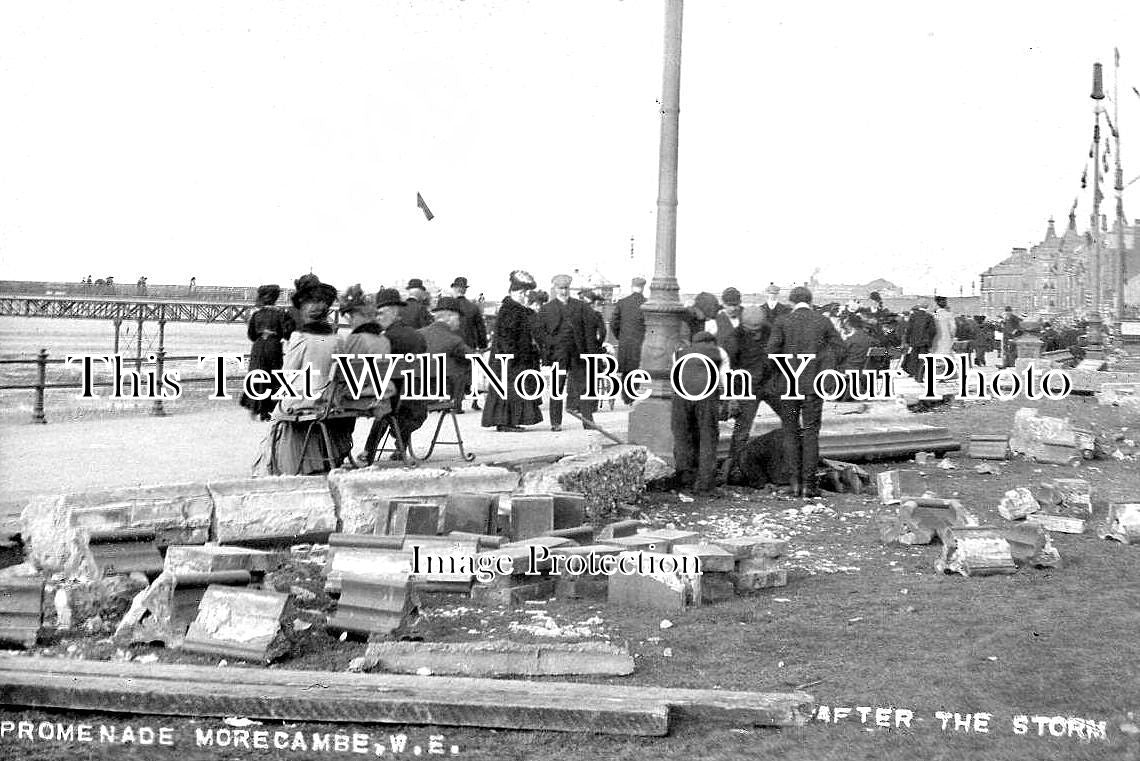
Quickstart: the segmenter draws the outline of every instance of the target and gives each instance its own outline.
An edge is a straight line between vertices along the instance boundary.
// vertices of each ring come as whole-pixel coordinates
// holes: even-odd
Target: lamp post
[[[666,0],[663,81],[659,162],[659,184],[654,271],[650,286],[650,297],[642,306],[646,328],[642,349],[641,366],[648,371],[652,379],[650,397],[635,404],[629,414],[628,441],[646,446],[657,455],[671,460],[673,446],[670,422],[673,393],[669,378],[673,354],[680,341],[680,316],[684,309],[679,300],[679,288],[676,278],[676,227],[678,164],[680,76],[683,0]]]

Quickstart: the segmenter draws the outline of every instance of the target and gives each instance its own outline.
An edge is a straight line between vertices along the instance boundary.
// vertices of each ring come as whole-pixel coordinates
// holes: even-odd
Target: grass
[[[545,608],[562,623],[600,615],[610,639],[628,643],[639,664],[633,676],[601,682],[782,692],[804,684],[820,705],[852,707],[852,717],[836,723],[814,721],[800,729],[717,727],[677,721],[669,737],[657,738],[450,728],[302,725],[289,731],[368,732],[380,742],[403,732],[425,751],[431,734],[444,735],[444,749],[457,744],[460,758],[535,759],[576,757],[590,759],[786,758],[791,759],[1140,759],[1140,737],[1120,731],[1130,711],[1140,720],[1140,548],[1084,536],[1052,535],[1065,567],[983,578],[938,575],[933,566],[941,547],[887,547],[879,543],[875,518],[893,511],[867,496],[827,495],[828,511],[803,514],[802,503],[747,490],[734,490],[728,497],[685,503],[672,493],[650,494],[643,509],[649,518],[712,535],[753,528],[754,522],[777,526],[790,537],[789,586],[667,616],[675,625],[660,630],[661,613],[612,609],[599,602],[551,603]],[[958,456],[959,470],[923,469],[929,487],[941,496],[956,496],[988,522],[1001,523],[995,508],[1004,490],[1061,475],[1091,478],[1098,517],[1107,502],[1137,497],[1137,463],[1101,459],[1074,470],[1014,460],[998,475],[978,475],[967,458]],[[221,726],[220,721],[129,716],[132,725],[173,726],[180,743],[175,749],[0,741],[0,758],[45,759],[73,758],[308,758],[304,753],[193,748],[194,727]],[[474,608],[465,600],[439,598],[431,602],[420,632],[428,640],[501,636],[517,611]],[[1015,405],[975,404],[943,408],[922,418],[960,433],[1009,426]],[[1071,737],[1014,733],[1012,722],[1016,715],[1080,717],[1106,722],[1107,739],[1087,742]],[[1137,439],[1137,421],[1085,398],[1042,406],[1042,414],[1068,414],[1103,431]],[[328,643],[311,645],[286,667],[341,669],[364,648],[360,643]],[[916,715],[911,727],[884,729],[858,721],[858,706],[906,708]],[[992,714],[987,734],[942,729],[936,711]],[[63,713],[6,711],[0,719],[77,720]],[[207,662],[155,649],[163,661]],[[123,724],[126,716],[86,716],[86,720]],[[469,609],[455,617],[438,615],[459,605]],[[857,571],[824,573],[837,565]]]

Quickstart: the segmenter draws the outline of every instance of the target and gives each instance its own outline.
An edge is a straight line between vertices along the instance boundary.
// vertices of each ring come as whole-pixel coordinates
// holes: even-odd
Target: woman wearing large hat
[[[536,287],[533,277],[525,271],[517,270],[510,274],[509,292],[497,312],[489,362],[489,366],[495,370],[498,366],[497,356],[512,355],[507,362],[507,398],[500,397],[492,387],[488,387],[481,423],[483,427],[495,427],[498,432],[523,432],[522,426],[537,424],[543,421],[540,400],[528,400],[519,396],[515,388],[515,378],[525,370],[540,370],[540,355],[534,331],[533,312],[526,307],[528,293]]]
[[[308,368],[312,379],[312,397],[289,397],[282,399],[273,417],[275,423],[269,439],[273,454],[268,463],[271,474],[311,474],[325,471],[318,436],[311,436],[307,447],[302,451],[307,425],[293,425],[289,420],[295,416],[322,410],[328,405],[332,387],[334,354],[342,353],[342,342],[336,334],[336,328],[328,319],[331,308],[337,301],[337,289],[310,275],[298,279],[292,301],[297,317],[298,325],[287,345],[283,360],[283,373],[296,375]],[[334,458],[338,460],[349,454],[352,441],[343,442],[334,432],[334,447],[338,450]],[[303,383],[293,384],[299,394]]]
[[[280,369],[283,365],[283,342],[289,339],[294,329],[293,321],[286,312],[275,306],[280,294],[280,288],[277,284],[261,285],[257,292],[256,308],[248,321],[247,334],[252,344],[248,366],[249,371],[262,370],[268,372]],[[249,410],[252,418],[268,421],[278,402],[271,398],[256,400],[249,397],[243,392],[238,403]],[[271,374],[272,381],[267,385],[271,394],[276,392],[280,384]]]

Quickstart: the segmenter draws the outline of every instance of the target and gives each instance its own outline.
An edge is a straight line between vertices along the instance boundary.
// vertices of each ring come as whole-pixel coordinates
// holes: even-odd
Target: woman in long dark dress
[[[275,306],[280,294],[280,287],[274,284],[259,286],[257,297],[257,308],[250,318],[247,329],[248,338],[253,342],[248,367],[249,371],[260,370],[268,371],[281,369],[283,365],[283,341],[288,340],[294,329],[293,321],[285,312]],[[243,391],[239,403],[250,411],[251,418],[268,421],[278,402],[270,397],[262,400],[251,399]],[[270,392],[276,392],[281,384],[274,378],[269,384]]]
[[[518,395],[514,381],[525,370],[540,370],[540,355],[534,332],[533,312],[525,306],[528,292],[536,287],[533,277],[524,271],[518,270],[511,273],[509,294],[503,301],[497,313],[490,355],[489,366],[496,371],[498,367],[498,355],[513,355],[507,362],[507,396],[504,400],[492,387],[488,387],[481,421],[482,427],[495,427],[498,432],[523,432],[522,426],[542,423],[541,400],[527,400]]]

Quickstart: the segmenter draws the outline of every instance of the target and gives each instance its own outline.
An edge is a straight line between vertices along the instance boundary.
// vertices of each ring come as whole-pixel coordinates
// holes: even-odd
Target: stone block
[[[596,538],[599,540],[605,540],[635,534],[647,525],[641,521],[628,519],[610,523],[603,526],[598,532]]]
[[[335,499],[342,532],[350,533],[371,533],[375,530],[383,530],[376,524],[385,522],[379,512],[383,509],[382,501],[399,498],[443,504],[449,495],[479,493],[491,495],[508,494],[518,488],[519,474],[505,468],[479,465],[446,469],[436,468],[365,469],[346,471],[334,471],[328,476],[329,486]],[[476,533],[495,533],[481,530]]]
[[[472,586],[470,595],[473,602],[484,605],[508,606],[517,605],[529,600],[541,600],[550,599],[555,596],[555,579],[549,578],[543,578],[530,583],[507,587],[499,587],[492,585],[476,584]]]
[[[475,677],[588,675],[627,675],[633,673],[634,661],[627,648],[601,642],[559,643],[521,643],[502,640],[473,642],[370,642],[359,666],[366,670],[380,666],[385,672],[411,674],[427,669],[434,675],[457,675]]]
[[[440,509],[438,505],[426,502],[412,502],[400,500],[394,503],[390,514],[387,535],[434,535],[438,533]]]
[[[389,635],[406,625],[409,615],[414,612],[418,604],[414,594],[410,576],[406,574],[388,574],[365,577],[346,577],[343,581],[341,595],[334,613],[328,620],[328,628],[360,634]]]
[[[605,540],[607,544],[618,546],[627,551],[654,551],[667,553],[672,549],[669,541],[650,534],[639,534],[614,538]]]
[[[1045,530],[1049,532],[1077,534],[1083,534],[1086,528],[1086,523],[1084,519],[1045,513],[1035,513],[1026,517],[1026,522],[1032,524],[1041,526]]]
[[[14,644],[27,648],[33,647],[36,643],[43,621],[45,578],[41,575],[35,572],[21,575],[14,573],[0,575],[0,643]]]
[[[205,483],[183,483],[179,484],[126,487],[70,494],[65,497],[73,525],[90,533],[112,534],[118,529],[149,529],[154,531],[156,543],[160,546],[201,543],[208,540],[212,523],[213,499]]]
[[[172,546],[167,549],[164,564],[165,570],[178,574],[205,573],[212,573],[224,571],[245,571],[251,573],[264,573],[277,568],[284,562],[284,554],[277,552],[261,551],[242,547],[207,544],[205,545],[182,545]]]
[[[446,533],[457,532],[465,532],[484,535],[494,535],[497,530],[497,498],[493,495],[481,493],[456,493],[448,496],[444,505],[442,531]]]
[[[1040,506],[1029,488],[1023,487],[1017,487],[1006,492],[999,504],[998,509],[999,514],[1008,520],[1021,520],[1030,514],[1040,510]]]
[[[555,583],[555,597],[561,600],[574,599],[606,599],[608,594],[608,577],[603,576],[595,577],[576,576],[572,577],[558,576]]]
[[[293,538],[301,535],[330,533],[336,530],[337,522],[334,504],[324,476],[274,476],[208,483],[209,489],[214,501],[216,539],[220,542],[232,542],[249,540]]]
[[[880,501],[883,505],[898,504],[908,497],[922,497],[926,492],[926,488],[920,472],[912,470],[889,470],[877,474],[876,479]]]
[[[123,647],[138,643],[147,644],[154,642],[160,642],[168,646],[176,644],[185,632],[176,630],[174,623],[174,610],[173,593],[177,578],[173,573],[163,572],[145,589],[137,594],[133,600],[129,609],[120,621],[112,638],[118,646]]]
[[[552,465],[529,472],[522,478],[521,491],[526,494],[565,492],[583,493],[586,497],[586,514],[591,521],[599,521],[617,513],[618,506],[636,500],[645,489],[645,467],[648,451],[645,447],[632,445],[619,445],[605,448],[601,451],[569,456]]]
[[[738,560],[755,557],[777,558],[783,555],[787,549],[788,540],[765,534],[759,535],[710,540],[710,543],[732,553],[734,558]]]
[[[173,596],[172,628],[179,635],[184,635],[190,625],[197,616],[201,600],[210,585],[218,584],[230,586],[250,586],[251,574],[243,570],[228,570],[206,573],[185,572],[176,574]]]
[[[181,647],[187,651],[228,658],[236,658],[259,662],[271,662],[287,653],[291,645],[285,626],[289,601],[288,594],[253,589],[211,585],[202,598],[198,615],[190,626]]]
[[[582,526],[586,518],[586,496],[580,493],[555,492],[551,494],[553,501],[553,526],[555,530],[576,528]]]
[[[26,560],[36,568],[41,569],[48,575],[58,574],[67,578],[84,579],[98,578],[98,570],[88,548],[85,532],[73,525],[70,507],[65,497],[33,498],[22,510],[20,518],[20,531],[23,541]]]
[[[749,558],[738,562],[736,568],[729,576],[738,593],[746,593],[759,590],[786,586],[787,582],[786,569],[782,568],[773,560],[765,558]]]
[[[1105,525],[1099,533],[1101,539],[1112,539],[1127,544],[1140,544],[1140,503],[1111,503],[1109,508]]]
[[[1012,452],[1043,461],[1041,457],[1047,454],[1045,450],[1046,443],[1053,446],[1069,447],[1076,449],[1078,445],[1077,436],[1068,418],[1041,416],[1036,408],[1021,408],[1015,414],[1013,427],[1010,438],[1010,448]]]
[[[704,572],[701,580],[702,604],[716,604],[733,599],[736,592],[736,587],[730,573],[712,572]]]
[[[678,611],[690,606],[701,605],[701,576],[678,567],[681,558],[660,553],[645,553],[640,556],[647,572],[630,574],[616,573],[609,577],[608,604],[615,605],[650,608],[659,611]],[[631,553],[622,553],[622,559]]]
[[[553,520],[553,510],[554,500],[551,495],[539,495],[517,495],[512,497],[510,501],[510,536],[513,542],[546,534],[554,529]]]
[[[501,547],[506,541],[506,537],[495,535],[476,534],[467,532],[457,531],[452,531],[445,536],[459,541],[474,540],[477,544],[480,551]]]
[[[586,524],[574,528],[560,529],[556,529],[548,533],[549,536],[570,539],[578,544],[585,545],[593,543],[596,529],[593,525]]]
[[[716,573],[725,573],[733,571],[735,567],[735,559],[732,553],[712,544],[677,544],[672,547],[673,554],[693,556],[699,558],[701,570],[703,574]]]
[[[700,536],[696,531],[681,530],[662,528],[643,528],[638,531],[639,534],[648,534],[672,545],[679,544],[697,544],[701,542]]]
[[[356,547],[338,547],[336,552],[331,556],[326,574],[326,590],[333,592],[340,592],[345,577],[365,577],[410,574],[412,570],[412,552],[408,550]]]

